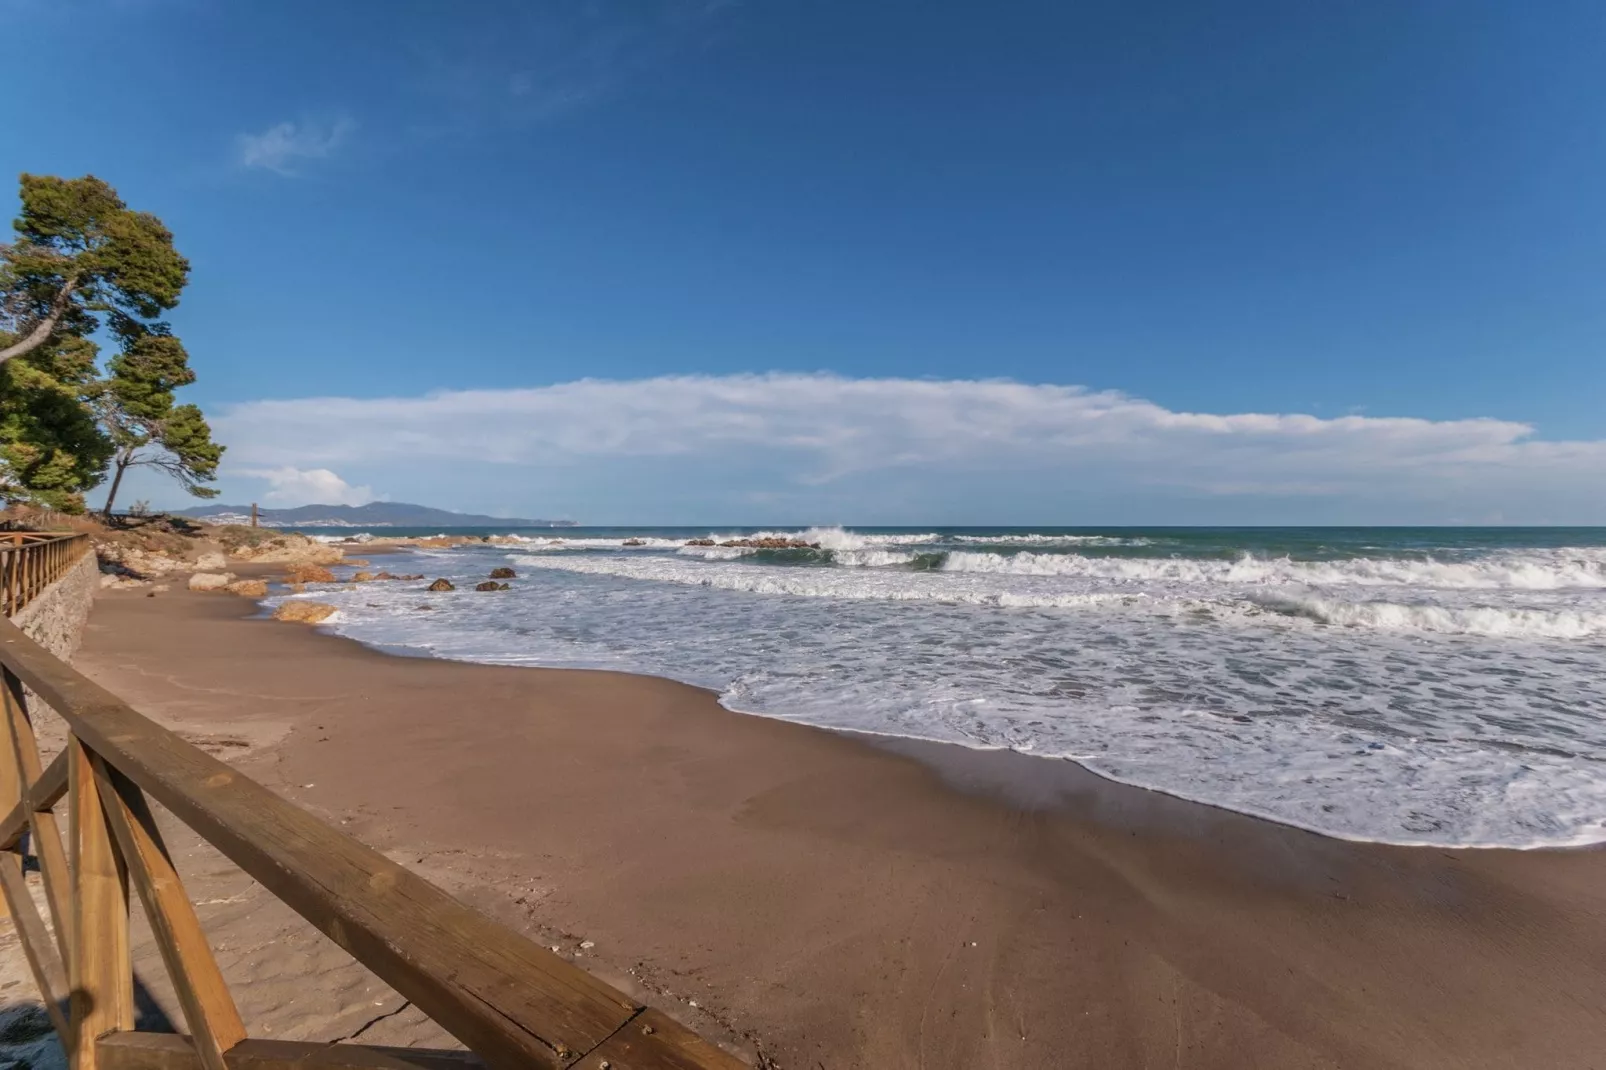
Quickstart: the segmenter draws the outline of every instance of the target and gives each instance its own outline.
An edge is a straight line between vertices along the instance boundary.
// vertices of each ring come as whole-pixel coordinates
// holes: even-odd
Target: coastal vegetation
[[[23,173],[13,241],[0,245],[0,500],[82,513],[85,493],[113,476],[105,508],[109,514],[124,474],[132,467],[151,466],[177,479],[192,495],[210,497],[223,447],[212,441],[210,427],[198,406],[177,403],[174,391],[195,381],[185,347],[162,316],[176,307],[188,279],[189,263],[174,247],[172,234],[155,215],[130,209],[111,186],[93,175],[75,179]],[[112,345],[114,354],[102,362],[102,345]]]

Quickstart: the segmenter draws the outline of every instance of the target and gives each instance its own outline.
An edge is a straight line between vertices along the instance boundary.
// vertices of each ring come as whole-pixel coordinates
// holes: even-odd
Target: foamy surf
[[[465,590],[430,599],[435,612],[418,613],[419,592],[374,585],[317,595],[341,607],[336,630],[373,643],[466,660],[615,669],[664,675],[716,689],[730,708],[809,724],[1069,758],[1125,782],[1343,837],[1406,844],[1530,847],[1606,842],[1606,708],[1597,683],[1606,672],[1606,533],[1559,534],[1107,531],[869,532],[800,528],[770,531],[567,532],[510,546],[430,551],[427,570],[465,582],[507,562],[520,572],[514,590],[491,596]],[[779,550],[686,544],[768,538],[820,546]]]

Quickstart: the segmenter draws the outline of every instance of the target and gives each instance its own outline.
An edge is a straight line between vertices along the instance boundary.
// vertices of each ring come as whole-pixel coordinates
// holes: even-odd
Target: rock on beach
[[[281,621],[313,624],[321,622],[333,615],[338,610],[332,605],[304,600],[292,600],[281,604],[274,612],[273,619]]]
[[[190,576],[187,587],[191,591],[222,591],[237,578],[233,573],[219,573],[197,572]]]

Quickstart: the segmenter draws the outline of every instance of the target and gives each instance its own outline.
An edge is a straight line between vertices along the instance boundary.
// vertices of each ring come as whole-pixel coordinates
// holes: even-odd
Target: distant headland
[[[395,527],[429,527],[452,528],[479,527],[520,528],[562,528],[575,526],[575,521],[500,517],[461,513],[421,505],[393,502],[374,502],[359,506],[337,505],[310,505],[285,509],[257,508],[257,520],[260,525],[270,527],[353,527],[372,528]],[[175,511],[180,515],[219,524],[250,524],[252,515],[251,505],[210,505]]]

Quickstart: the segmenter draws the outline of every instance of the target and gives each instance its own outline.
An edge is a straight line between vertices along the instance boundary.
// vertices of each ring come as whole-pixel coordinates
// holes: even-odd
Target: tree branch
[[[27,354],[45,343],[70,306],[71,298],[78,285],[78,278],[68,277],[53,299],[48,314],[22,339],[10,346],[0,350],[0,363]]]

